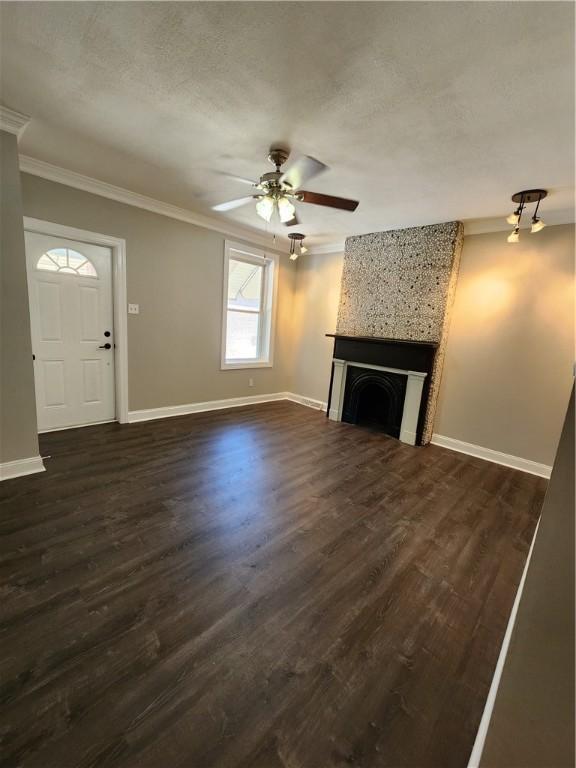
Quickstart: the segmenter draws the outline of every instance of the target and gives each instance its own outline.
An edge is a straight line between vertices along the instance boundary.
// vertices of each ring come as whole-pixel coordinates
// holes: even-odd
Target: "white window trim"
[[[278,285],[279,259],[277,255],[239,243],[226,240],[224,251],[222,314],[221,356],[221,370],[268,368],[273,367]],[[263,348],[267,349],[268,354],[255,360],[240,360],[231,362],[226,360],[226,344],[227,328],[229,260],[235,258],[234,254],[238,254],[243,260],[267,267],[264,271],[264,284],[262,293],[264,297],[264,310],[261,314],[262,321],[260,330]]]

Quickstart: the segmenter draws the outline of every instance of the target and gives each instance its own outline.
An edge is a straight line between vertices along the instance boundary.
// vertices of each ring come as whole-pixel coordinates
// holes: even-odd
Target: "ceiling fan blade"
[[[298,194],[298,198],[303,202],[350,211],[355,211],[359,204],[359,201],[307,191],[300,191]]]
[[[300,223],[298,218],[296,214],[295,214],[293,218],[289,221],[288,222],[284,222],[284,226],[289,227],[294,226]]]
[[[300,188],[304,183],[326,170],[328,166],[309,156],[301,156],[285,171],[280,179],[280,183],[285,183],[295,190]]]
[[[258,186],[258,182],[242,177],[230,174],[224,173],[222,175],[229,179],[254,187]]]
[[[213,206],[212,205],[212,210],[222,212],[229,211],[242,206],[248,203],[253,201],[257,196],[249,196],[240,198],[229,201]]]

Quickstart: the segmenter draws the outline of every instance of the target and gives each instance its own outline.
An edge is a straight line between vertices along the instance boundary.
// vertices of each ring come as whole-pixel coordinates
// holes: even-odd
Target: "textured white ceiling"
[[[23,153],[188,209],[208,213],[212,204],[245,195],[247,188],[220,175],[227,172],[255,178],[271,168],[265,159],[271,141],[287,141],[296,153],[315,155],[331,169],[308,186],[313,190],[360,199],[359,209],[353,214],[300,205],[301,229],[313,244],[330,243],[347,235],[459,219],[480,219],[508,213],[510,195],[521,188],[541,186],[553,191],[542,207],[542,217],[562,217],[574,204],[574,5],[566,2],[370,2],[242,2],[198,3],[176,2],[3,2],[2,7],[2,103],[33,116],[20,145]],[[265,226],[251,206],[225,215],[231,219],[262,230]]]

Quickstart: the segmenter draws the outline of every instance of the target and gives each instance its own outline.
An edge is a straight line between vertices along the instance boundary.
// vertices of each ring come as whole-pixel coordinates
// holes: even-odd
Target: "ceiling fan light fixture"
[[[277,201],[278,210],[280,219],[282,223],[286,223],[290,221],[294,218],[295,214],[295,208],[293,204],[285,197],[280,197]]]
[[[355,200],[303,190],[302,186],[321,173],[327,170],[327,166],[314,158],[306,155],[298,157],[286,170],[281,169],[288,159],[291,151],[284,145],[273,145],[270,149],[268,158],[276,170],[262,174],[257,182],[233,175],[232,178],[252,187],[253,195],[212,206],[213,210],[221,212],[228,212],[255,200],[257,215],[270,224],[276,209],[281,223],[289,228],[298,224],[294,202],[303,202],[338,210],[355,211],[359,203]]]
[[[256,210],[258,215],[263,219],[268,222],[272,221],[271,220],[274,209],[274,198],[267,196],[265,196],[258,201],[256,205]]]

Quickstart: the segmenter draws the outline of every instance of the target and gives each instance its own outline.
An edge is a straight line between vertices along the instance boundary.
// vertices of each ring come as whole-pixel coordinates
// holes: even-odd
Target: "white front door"
[[[37,410],[39,431],[90,424],[115,419],[114,342],[112,284],[112,256],[109,248],[49,235],[26,232],[26,248],[28,277]]]

